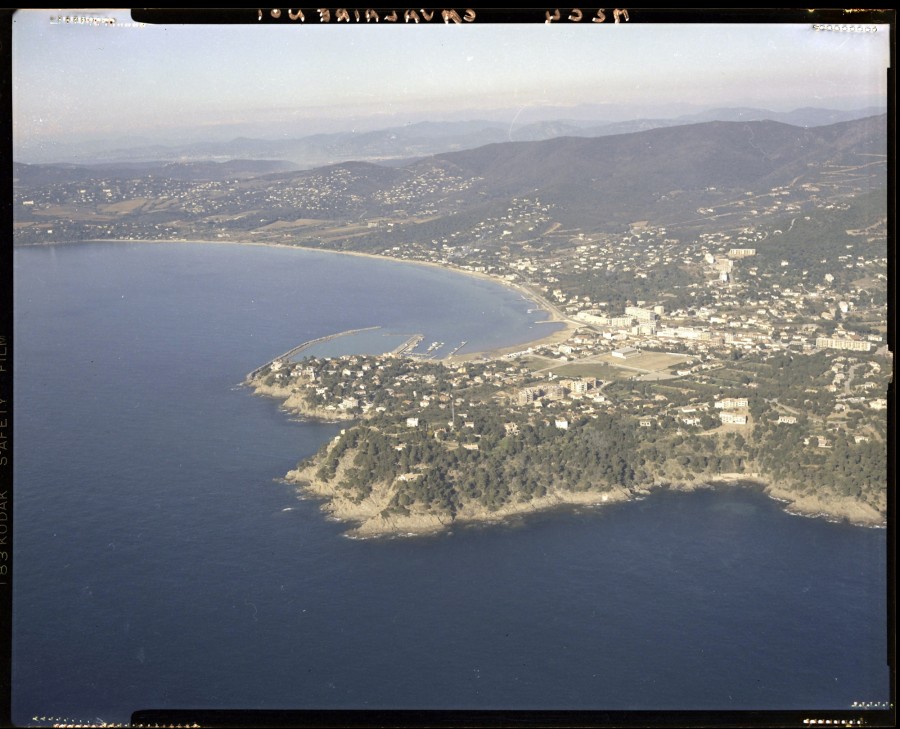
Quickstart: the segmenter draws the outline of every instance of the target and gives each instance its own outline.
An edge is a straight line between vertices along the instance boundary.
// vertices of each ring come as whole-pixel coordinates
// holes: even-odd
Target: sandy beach
[[[538,308],[546,313],[547,319],[536,323],[543,324],[559,324],[563,327],[534,340],[500,348],[496,348],[480,352],[469,352],[452,356],[449,361],[459,362],[485,358],[495,358],[518,351],[561,343],[567,340],[580,325],[572,320],[560,316],[550,304],[539,295],[519,284],[493,275],[435,262],[423,261],[355,251],[341,251],[307,246],[278,243],[222,240],[201,240],[181,239],[151,240],[91,239],[83,242],[116,243],[185,243],[194,244],[265,247],[308,251],[320,253],[349,256],[421,266],[425,266],[472,277],[503,286],[518,293],[533,303]]]

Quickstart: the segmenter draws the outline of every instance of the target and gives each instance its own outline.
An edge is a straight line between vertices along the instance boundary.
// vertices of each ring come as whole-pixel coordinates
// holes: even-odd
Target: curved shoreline
[[[508,518],[564,506],[601,505],[606,502],[629,501],[658,489],[689,491],[720,486],[752,486],[760,489],[767,497],[779,502],[786,513],[811,518],[822,518],[834,522],[846,522],[859,526],[884,528],[886,521],[875,509],[864,502],[842,500],[838,502],[823,500],[815,495],[797,494],[782,486],[758,480],[760,476],[754,473],[740,474],[735,473],[696,478],[689,481],[655,483],[650,489],[620,490],[613,492],[577,492],[559,491],[537,500],[503,507],[497,511],[473,516],[462,515],[455,520],[443,520],[436,515],[413,516],[408,524],[403,518],[390,519],[381,530],[373,525],[361,530],[362,524],[351,531],[360,537],[436,533],[456,524],[497,522]],[[507,353],[559,342],[567,338],[580,325],[561,316],[542,298],[521,285],[492,275],[427,261],[418,261],[377,254],[349,251],[340,251],[279,243],[193,240],[186,239],[160,240],[90,239],[76,242],[89,243],[152,243],[205,244],[267,247],[355,256],[378,260],[432,267],[473,277],[502,285],[524,296],[548,314],[548,322],[564,324],[563,329],[533,341],[452,357],[455,362],[479,358],[495,358]],[[282,399],[284,409],[306,419],[333,422],[350,421],[358,418],[338,411],[314,411],[299,402],[291,402],[291,393],[256,387],[256,393]],[[328,499],[323,493],[301,489],[311,495]],[[355,520],[331,513],[342,522]],[[288,481],[297,482],[289,477],[296,474],[298,470],[288,473]]]
[[[537,339],[516,344],[499,346],[476,352],[471,352],[451,357],[456,362],[480,358],[495,358],[513,352],[561,343],[574,333],[581,325],[556,313],[551,305],[539,295],[526,288],[524,285],[489,274],[429,261],[421,261],[377,254],[354,251],[342,251],[299,245],[253,241],[173,239],[164,240],[86,239],[75,243],[136,243],[165,244],[170,243],[187,244],[243,246],[288,249],[330,254],[360,257],[375,260],[429,267],[474,278],[496,284],[519,293],[547,315],[547,319],[536,323],[561,324],[562,328]],[[69,245],[65,243],[49,243],[43,245]]]

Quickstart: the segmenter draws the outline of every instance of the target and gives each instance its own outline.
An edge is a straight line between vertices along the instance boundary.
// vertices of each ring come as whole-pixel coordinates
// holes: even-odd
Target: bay
[[[378,348],[378,336],[420,334],[453,347],[465,339],[471,351],[526,342],[550,331],[519,294],[492,283],[419,266],[296,250],[242,246],[119,243],[28,248],[15,250],[15,581],[13,637],[13,718],[20,724],[42,715],[81,721],[126,721],[133,710],[155,708],[845,709],[854,702],[887,700],[885,532],[788,515],[761,494],[742,489],[656,494],[645,500],[602,508],[545,513],[503,526],[462,528],[429,538],[358,541],[343,539],[344,526],[325,520],[314,501],[302,501],[277,479],[339,430],[340,425],[292,422],[276,405],[236,386],[247,371],[303,341],[356,327],[381,326],[362,344]]]

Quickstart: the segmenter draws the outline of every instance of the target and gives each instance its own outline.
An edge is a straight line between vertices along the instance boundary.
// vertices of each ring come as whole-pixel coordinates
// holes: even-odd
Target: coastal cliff
[[[824,493],[805,494],[798,491],[799,484],[768,484],[755,472],[707,474],[683,474],[681,479],[650,478],[647,483],[627,487],[598,483],[579,490],[571,489],[559,480],[539,494],[514,493],[500,505],[488,505],[478,496],[461,498],[462,489],[454,489],[456,500],[420,499],[407,487],[422,480],[422,471],[401,474],[398,478],[360,479],[356,466],[367,445],[358,439],[352,448],[340,449],[342,436],[338,436],[315,456],[288,473],[284,480],[296,485],[301,495],[322,500],[322,511],[349,525],[348,536],[359,538],[432,534],[458,525],[500,522],[510,518],[566,506],[603,506],[647,496],[657,490],[690,491],[740,486],[756,489],[782,504],[789,513],[868,526],[884,526],[885,515],[870,504],[856,499]],[[466,479],[465,469],[458,469],[451,473],[441,473],[438,477],[449,483],[458,483]]]
[[[348,532],[349,536],[362,538],[383,536],[428,534],[443,531],[455,525],[499,522],[511,517],[538,512],[566,505],[598,505],[628,500],[635,495],[623,489],[617,489],[600,493],[567,491],[563,489],[554,489],[543,496],[510,503],[492,510],[473,500],[452,511],[421,506],[406,509],[402,512],[391,508],[398,491],[399,482],[383,480],[371,484],[371,490],[364,498],[346,487],[346,478],[358,451],[352,449],[343,455],[333,477],[325,480],[320,472],[320,459],[316,459],[287,473],[284,480],[296,485],[300,494],[324,500],[321,509],[334,518],[354,525]]]
[[[291,386],[265,384],[259,378],[251,380],[247,383],[253,390],[254,394],[269,397],[280,401],[282,409],[305,419],[321,420],[328,422],[353,420],[355,416],[352,414],[334,407],[317,407],[310,405],[303,392]]]

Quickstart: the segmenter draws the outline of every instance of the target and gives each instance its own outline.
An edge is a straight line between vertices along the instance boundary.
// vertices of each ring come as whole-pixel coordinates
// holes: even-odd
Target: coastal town
[[[494,197],[484,178],[434,157],[405,170],[352,163],[307,171],[222,180],[103,178],[16,186],[16,241],[23,246],[69,240],[209,241],[307,247],[439,266],[510,286],[533,304],[534,318],[548,317],[546,338],[491,352],[470,352],[465,344],[428,343],[426,332],[391,353],[319,358],[303,352],[264,364],[247,379],[257,393],[277,397],[286,409],[305,417],[346,422],[346,429],[291,476],[363,535],[432,531],[457,521],[492,519],[563,503],[594,503],[630,497],[656,487],[692,488],[719,481],[753,481],[797,511],[872,525],[884,524],[886,509],[887,392],[894,364],[887,342],[887,219],[883,189],[871,185],[883,172],[885,156],[869,154],[863,163],[818,163],[783,184],[657,192],[651,218],[609,225],[562,197],[539,192]]]
[[[446,486],[478,471],[527,443],[536,449],[590,436],[598,421],[632,435],[634,450],[620,451],[623,466],[607,485],[634,494],[659,485],[689,486],[726,477],[769,482],[772,494],[796,505],[797,510],[872,524],[880,523],[884,509],[885,390],[891,361],[873,347],[850,349],[865,340],[826,338],[768,349],[721,341],[714,350],[703,340],[687,339],[680,353],[650,345],[650,339],[612,340],[606,337],[624,322],[577,326],[563,342],[532,345],[518,351],[434,360],[424,356],[352,355],[323,359],[309,357],[293,363],[276,359],[250,382],[258,393],[280,398],[285,408],[302,416],[350,423],[314,462],[316,474],[305,474],[321,484],[320,458],[333,459],[336,471],[343,455],[368,448],[375,431],[381,451],[395,450],[382,471],[362,469],[392,485],[382,494],[361,490],[378,510],[367,515],[370,533],[423,529],[422,517],[408,518],[419,480],[439,463],[429,449],[437,446],[454,457],[439,481]],[[486,507],[474,519],[507,515],[517,503],[530,510],[535,498],[552,499],[538,484],[525,500],[492,494],[488,477],[469,496]],[[420,505],[428,515],[466,513],[466,502],[454,505],[451,490],[438,486]],[[597,498],[602,481],[590,479],[591,489],[574,495],[578,503]],[[556,501],[571,502],[573,494],[555,493]],[[437,526],[425,519],[426,532]],[[815,484],[802,480],[815,473]],[[497,483],[516,483],[498,476]]]
[[[638,442],[653,443],[659,462],[623,486],[636,490],[664,483],[691,485],[726,475],[769,483],[769,490],[805,512],[880,524],[885,507],[886,394],[893,357],[885,345],[885,257],[883,221],[863,232],[849,231],[837,255],[808,262],[818,278],[782,258],[763,257],[754,242],[778,234],[760,227],[738,235],[706,234],[685,247],[661,229],[642,226],[614,244],[577,240],[573,255],[546,262],[537,257],[510,259],[502,280],[535,298],[565,329],[529,346],[475,356],[462,352],[438,362],[422,355],[403,358],[399,371],[394,357],[349,357],[301,363],[275,361],[256,383],[258,391],[284,397],[286,408],[325,419],[373,419],[383,424],[380,431],[400,452],[411,439],[433,438],[446,448],[466,451],[470,461],[530,432],[565,437],[602,417],[635,432]],[[629,268],[637,278],[680,265],[694,279],[650,300],[635,299],[620,308],[571,292],[572,278],[587,266]],[[403,514],[386,499],[371,530],[388,529]],[[391,479],[405,479],[397,497],[424,472],[390,472]],[[473,274],[488,274],[487,267],[462,265]],[[508,500],[493,505],[503,515],[510,509]],[[802,482],[815,473],[816,486]],[[631,247],[644,253],[622,255]],[[430,262],[452,265],[450,258]]]

